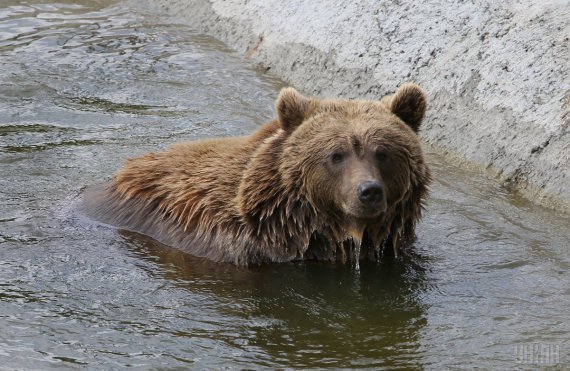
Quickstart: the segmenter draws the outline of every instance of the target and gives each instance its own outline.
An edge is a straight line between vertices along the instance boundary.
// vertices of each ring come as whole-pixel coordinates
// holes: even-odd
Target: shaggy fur
[[[149,154],[129,160],[110,183],[92,189],[86,197],[90,214],[96,218],[119,227],[139,232],[195,255],[218,261],[243,265],[306,259],[346,260],[345,240],[353,238],[364,243],[362,258],[379,259],[385,249],[396,252],[405,242],[414,238],[415,225],[420,218],[430,178],[417,134],[425,112],[426,98],[420,88],[412,84],[405,84],[394,95],[375,101],[321,100],[306,98],[291,88],[283,89],[276,104],[278,118],[263,126],[251,136],[215,139],[178,144],[165,151]],[[382,186],[384,200],[374,209],[367,208],[357,201],[356,190],[361,182],[368,179],[377,180]]]

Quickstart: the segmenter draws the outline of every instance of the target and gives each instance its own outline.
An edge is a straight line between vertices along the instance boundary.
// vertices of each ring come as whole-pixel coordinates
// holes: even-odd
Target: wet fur
[[[425,110],[425,96],[401,98],[397,93],[378,102],[306,99],[291,89],[284,89],[277,103],[278,119],[266,124],[250,136],[207,140],[174,145],[170,149],[129,160],[122,170],[110,182],[92,188],[85,196],[87,211],[92,217],[118,227],[146,234],[168,245],[174,246],[194,255],[217,261],[242,265],[289,261],[297,259],[345,260],[347,247],[347,218],[331,199],[328,205],[311,195],[310,184],[305,184],[304,166],[284,162],[285,152],[293,150],[291,144],[298,127],[309,118],[331,113],[344,118],[367,117],[371,120],[377,119],[377,114],[388,115],[398,128],[394,132],[401,137],[392,138],[407,156],[405,160],[409,167],[409,176],[402,185],[401,197],[388,205],[386,212],[375,218],[358,222],[364,227],[362,258],[379,259],[384,252],[398,251],[405,242],[413,240],[416,223],[420,219],[424,200],[427,196],[430,175],[415,137]],[[414,112],[406,98],[422,105],[421,112]],[[399,103],[403,118],[413,121],[405,124],[397,115]],[[411,94],[419,94],[416,88]]]

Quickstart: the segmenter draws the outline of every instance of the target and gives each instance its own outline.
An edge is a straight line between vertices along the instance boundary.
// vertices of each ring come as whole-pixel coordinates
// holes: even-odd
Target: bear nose
[[[378,181],[364,181],[358,186],[357,191],[358,197],[360,201],[364,204],[368,206],[372,206],[378,203],[381,199],[383,195],[383,191],[382,187]]]

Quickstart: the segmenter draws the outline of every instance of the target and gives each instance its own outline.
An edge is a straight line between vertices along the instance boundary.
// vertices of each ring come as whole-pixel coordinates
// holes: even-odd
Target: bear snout
[[[362,181],[357,188],[357,192],[358,198],[362,204],[368,207],[373,208],[380,205],[384,198],[384,191],[382,186],[379,181],[375,180]]]

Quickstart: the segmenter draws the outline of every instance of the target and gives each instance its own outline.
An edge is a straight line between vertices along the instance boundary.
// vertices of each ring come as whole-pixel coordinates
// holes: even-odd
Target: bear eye
[[[388,153],[386,149],[378,149],[376,152],[376,159],[381,162],[385,161],[388,157]]]
[[[331,157],[332,162],[336,164],[337,164],[343,161],[344,157],[344,155],[343,154],[339,152],[335,152]]]

